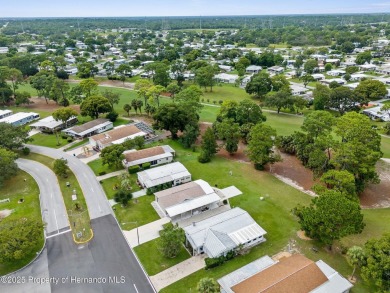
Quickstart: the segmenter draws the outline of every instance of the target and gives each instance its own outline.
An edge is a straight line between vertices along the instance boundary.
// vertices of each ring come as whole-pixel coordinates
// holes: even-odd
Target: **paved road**
[[[32,175],[39,187],[40,193],[40,203],[43,221],[46,223],[45,232],[46,230],[46,237],[63,231],[69,230],[69,223],[65,206],[62,198],[61,193],[56,175],[48,168],[42,164],[34,161],[22,159],[18,159],[17,162],[19,168]]]
[[[30,145],[28,145],[32,152],[48,156],[54,158],[63,158],[68,160],[68,165],[78,179],[80,185],[82,190],[85,197],[88,208],[90,217],[92,219],[98,218],[110,214],[112,214],[112,210],[107,200],[104,192],[100,184],[96,179],[96,177],[90,168],[79,160],[79,159],[68,154],[62,151],[50,148]]]
[[[70,232],[56,235],[47,239],[46,247],[40,257],[31,265],[12,276],[24,277],[27,282],[23,284],[8,286],[0,285],[0,292],[14,293],[25,292],[70,292],[74,293],[95,292],[106,292],[151,293],[155,292],[147,277],[128,244],[114,217],[110,206],[101,187],[92,171],[79,160],[60,151],[41,147],[31,146],[31,150],[51,157],[68,159],[69,166],[76,175],[82,188],[87,201],[88,208],[92,219],[91,223],[94,231],[94,238],[87,244],[78,246],[74,243]],[[50,283],[40,285],[31,277],[40,278],[49,277]],[[36,169],[32,168],[31,172],[38,173]]]

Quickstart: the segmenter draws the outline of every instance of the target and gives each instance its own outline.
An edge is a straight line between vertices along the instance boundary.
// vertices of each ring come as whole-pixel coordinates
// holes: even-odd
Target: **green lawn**
[[[58,134],[58,142],[55,134],[38,133],[33,136],[32,137],[33,141],[29,142],[30,144],[54,148],[59,148],[68,144],[70,143],[65,139],[61,138],[61,134]],[[59,146],[58,144],[59,141]]]
[[[203,90],[203,95],[201,98],[202,100],[203,98],[205,103],[213,103],[214,100],[218,103],[219,100],[225,101],[226,100],[234,100],[238,102],[244,99],[251,98],[251,96],[245,92],[245,90],[239,87],[235,87],[234,85],[228,84],[220,84],[222,85],[217,85],[213,87],[213,91],[211,93],[209,89],[206,91]]]
[[[39,198],[39,189],[34,179],[27,173],[20,170],[16,176],[4,182],[3,187],[0,188],[0,200],[6,199],[10,199],[10,202],[0,203],[0,211],[8,209],[13,211],[10,215],[0,221],[1,225],[18,220],[22,218],[26,218],[30,220],[35,220],[42,224],[42,221]],[[37,246],[33,248],[33,253],[20,260],[9,263],[0,263],[0,275],[4,275],[21,268],[29,263],[36,256],[36,252],[40,251],[44,243],[44,234],[42,229],[41,237],[40,235],[41,240]],[[24,203],[18,203],[19,199],[24,199]]]
[[[103,180],[101,183],[104,190],[106,194],[108,199],[113,199],[115,194],[117,190],[115,190],[115,186],[120,186],[120,182],[121,183],[117,176]],[[136,174],[130,174],[131,185],[132,189],[131,191],[134,192],[140,190],[139,186],[136,183],[137,178]]]
[[[84,139],[74,144],[70,147],[65,149],[65,151],[73,150],[74,149],[78,148],[83,145],[88,143],[89,141],[89,139],[87,138],[85,139]]]
[[[297,116],[289,115],[281,113],[280,114],[268,112],[263,112],[263,114],[267,117],[267,121],[264,123],[272,127],[276,130],[278,136],[279,135],[289,135],[296,131],[300,130],[300,128],[303,122],[303,116]]]
[[[148,242],[134,248],[134,250],[144,267],[146,271],[150,276],[158,274],[158,273],[171,267],[191,257],[188,251],[182,245],[180,252],[177,257],[173,258],[168,258],[163,255],[159,248],[158,241],[159,243],[159,238]]]
[[[383,153],[383,157],[388,158],[390,158],[390,138],[382,136],[381,139],[381,149]]]
[[[75,176],[70,169],[68,172],[68,177],[64,178],[60,176],[57,176],[61,191],[68,214],[68,217],[74,237],[77,241],[84,241],[88,240],[92,236],[91,232],[91,228],[89,215],[87,206],[80,186]],[[30,154],[24,157],[24,158],[40,162],[52,170],[54,159],[40,154],[30,153]],[[73,201],[72,198],[73,190],[76,190],[77,202]],[[82,237],[78,238],[76,236],[76,232],[84,231]],[[79,210],[76,210],[75,205],[76,202],[79,204]],[[70,182],[70,187],[67,187],[67,182]]]
[[[253,248],[250,253],[236,258],[232,261],[226,263],[220,267],[206,271],[202,270],[191,275],[162,290],[161,292],[185,292],[194,291],[199,280],[204,277],[211,277],[216,279],[266,254],[271,255],[277,253],[287,246],[289,240],[294,238],[297,242],[297,248],[308,257],[314,260],[323,259],[345,276],[351,273],[351,269],[342,255],[336,251],[329,253],[322,247],[318,253],[311,252],[312,245],[319,246],[318,243],[302,241],[297,238],[296,233],[299,228],[296,218],[292,215],[291,211],[298,203],[306,205],[311,201],[311,197],[283,183],[268,173],[257,171],[249,164],[240,163],[218,157],[214,158],[211,163],[200,165],[196,159],[198,153],[183,149],[178,143],[170,141],[169,143],[177,152],[177,160],[182,162],[192,174],[193,180],[204,179],[212,185],[217,184],[219,188],[234,185],[244,193],[230,200],[232,207],[239,206],[248,212],[267,232],[267,241]],[[360,241],[348,237],[344,240],[346,244],[355,243],[363,243],[370,238],[390,230],[388,223],[390,219],[389,213],[384,210],[368,210],[364,212],[367,224],[365,231],[361,235],[353,236]],[[372,292],[373,288],[368,288],[366,283],[358,282],[352,292]],[[265,197],[264,201],[259,200],[260,196]],[[228,175],[230,171],[234,172],[232,176]]]
[[[108,165],[104,165],[102,164],[102,160],[103,159],[99,158],[88,163],[88,166],[92,169],[95,174],[95,175],[99,176],[99,173],[104,172],[106,172],[106,174],[124,169],[122,166],[121,168],[115,167],[109,167]]]

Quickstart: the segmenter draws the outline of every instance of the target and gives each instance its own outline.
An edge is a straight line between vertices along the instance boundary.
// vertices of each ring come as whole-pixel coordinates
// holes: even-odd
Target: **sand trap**
[[[0,219],[2,219],[8,217],[12,212],[12,210],[6,209],[5,210],[1,210],[0,213]]]

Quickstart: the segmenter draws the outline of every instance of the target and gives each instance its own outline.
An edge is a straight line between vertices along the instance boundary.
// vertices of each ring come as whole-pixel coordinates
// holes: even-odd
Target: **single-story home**
[[[110,120],[101,118],[99,118],[83,124],[78,126],[73,126],[73,127],[62,130],[62,132],[70,136],[77,138],[83,138],[91,136],[108,130],[113,128],[113,124]]]
[[[350,82],[351,81],[360,81],[365,78],[369,78],[370,77],[366,75],[361,73],[354,73],[356,74],[351,74]]]
[[[321,80],[325,79],[325,76],[322,74],[318,73],[316,74],[312,74],[312,77],[316,80],[318,81]]]
[[[95,148],[101,150],[108,146],[115,144],[120,144],[128,140],[133,139],[136,137],[141,136],[145,138],[148,134],[140,129],[134,125],[123,125],[116,128],[106,132],[97,134],[90,137],[89,140],[90,145]]]
[[[259,73],[262,69],[262,67],[261,66],[251,65],[246,68],[246,73],[251,74],[255,74]]]
[[[299,253],[288,257],[284,257],[277,261],[273,260],[267,255],[219,279],[218,282],[221,286],[220,292],[225,293],[256,293],[261,292],[265,293],[284,292],[299,293],[297,292],[324,293],[328,292],[337,293],[348,293],[353,285],[330,266],[321,260],[314,262]]]
[[[390,121],[390,113],[385,111],[383,111],[380,109],[384,106],[382,105],[379,106],[363,110],[363,114],[367,115],[369,117],[373,120],[379,119],[388,122],[386,121]]]
[[[377,68],[377,66],[373,64],[362,64],[364,65],[359,65],[359,69],[363,71],[375,71]]]
[[[308,92],[311,89],[305,88],[305,87],[298,84],[290,84],[290,87],[292,95],[296,96],[298,95],[302,95]]]
[[[237,207],[197,222],[193,222],[193,224],[184,228],[186,239],[186,245],[190,244],[194,255],[205,253],[211,258],[218,257],[238,248],[241,247],[245,248],[254,246],[267,240],[264,237],[266,231],[256,223],[252,217],[245,211]]]
[[[234,84],[239,77],[238,75],[234,75],[225,73],[221,73],[214,76],[214,78],[218,81],[224,83]]]
[[[226,196],[222,191],[216,188],[212,188],[206,181],[200,179],[195,181],[194,181],[177,186],[161,191],[155,193],[155,201],[163,213],[174,221],[189,218],[200,213],[217,208],[221,205],[223,200]]]
[[[162,146],[158,146],[150,148],[139,150],[138,151],[134,150],[125,151],[124,153],[123,167],[127,168],[138,165],[141,166],[145,163],[150,163],[152,167],[172,162],[173,158],[175,155],[175,150],[168,145],[164,145]]]
[[[61,122],[63,121],[58,120],[58,121],[53,118],[53,116],[49,116],[49,117],[44,118],[30,125],[30,128],[39,130],[43,132],[52,133],[63,129],[66,127],[70,126],[75,125],[78,121],[77,117],[74,116],[68,119],[66,123]]]
[[[335,77],[345,75],[346,73],[346,71],[344,70],[338,69],[340,70],[331,70],[327,72],[327,75]]]
[[[338,78],[334,79],[327,79],[319,81],[323,84],[324,84],[328,85],[333,82],[337,82],[338,84],[342,85],[346,84],[346,81],[342,79]]]
[[[0,110],[0,119],[2,119],[6,117],[11,116],[13,112],[12,110]]]
[[[164,184],[169,184],[172,186],[174,186],[189,182],[191,181],[191,175],[186,168],[182,164],[178,162],[163,165],[155,168],[142,171],[137,173],[138,181],[141,185],[141,186],[145,188],[149,188],[157,186]]]
[[[268,72],[272,74],[280,74],[284,72],[284,68],[280,66],[273,66],[269,68],[268,67]]]
[[[0,123],[6,123],[10,124],[14,126],[19,126],[24,125],[32,121],[36,120],[40,118],[39,114],[31,112],[27,113],[23,112],[19,112],[12,115],[7,116],[1,119],[0,118]]]

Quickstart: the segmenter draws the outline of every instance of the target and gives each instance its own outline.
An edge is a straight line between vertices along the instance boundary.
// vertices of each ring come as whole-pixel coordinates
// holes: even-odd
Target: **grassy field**
[[[78,148],[83,145],[87,144],[89,141],[89,139],[87,138],[85,139],[84,139],[74,144],[68,148],[65,149],[65,151],[73,150],[74,149]]]
[[[142,263],[146,271],[150,276],[154,275],[175,265],[191,257],[188,251],[182,246],[180,251],[177,257],[173,258],[168,258],[163,255],[159,248],[158,242],[159,238],[148,242],[134,248],[134,250]]]
[[[230,200],[232,207],[238,206],[246,210],[267,232],[267,241],[252,249],[250,253],[236,258],[220,267],[206,271],[202,270],[197,272],[162,290],[161,292],[187,292],[194,291],[199,280],[204,277],[218,278],[266,254],[272,255],[284,249],[292,238],[296,243],[296,249],[315,261],[322,258],[346,277],[352,271],[345,258],[335,248],[333,252],[328,252],[324,248],[320,248],[318,254],[311,251],[312,246],[320,247],[319,243],[311,241],[303,241],[297,238],[296,233],[299,228],[296,218],[292,215],[291,211],[298,203],[306,205],[311,201],[311,197],[283,183],[268,173],[257,171],[249,164],[244,164],[218,157],[214,158],[210,164],[199,164],[196,159],[198,153],[183,149],[177,142],[168,143],[177,151],[176,159],[184,164],[190,172],[194,180],[202,178],[212,185],[216,184],[221,188],[234,185],[244,193]],[[343,239],[342,244],[347,245],[354,243],[364,243],[373,236],[380,235],[390,230],[387,224],[390,220],[390,213],[385,210],[364,210],[367,225],[362,234]],[[374,288],[369,288],[367,283],[358,282],[352,292],[372,292]],[[260,201],[258,197],[264,197],[265,201]],[[233,175],[229,176],[229,171],[232,171]]]
[[[86,203],[82,191],[75,175],[69,169],[67,178],[65,178],[58,176],[58,180],[64,201],[68,214],[69,222],[71,223],[71,227],[74,238],[78,241],[85,241],[91,238],[91,228],[89,215]],[[53,164],[54,160],[53,159],[43,155],[31,153],[24,157],[31,160],[37,161],[43,164],[52,169]],[[72,200],[72,196],[73,190],[76,190],[77,202],[81,208],[78,210],[75,209],[75,201]],[[81,231],[83,233],[82,237],[78,238],[76,237],[76,233]],[[67,182],[71,183],[70,184],[70,188],[66,186]]]
[[[117,168],[119,167],[110,167],[107,165],[103,165],[102,163],[102,159],[99,158],[88,163],[88,166],[92,169],[95,174],[95,175],[99,176],[99,173],[104,172],[106,172],[106,174],[124,169],[123,167]]]
[[[2,225],[24,218],[42,223],[42,219],[41,214],[39,198],[39,189],[34,179],[27,173],[20,170],[16,176],[4,182],[4,186],[0,188],[0,200],[6,199],[10,199],[10,202],[0,203],[0,211],[8,209],[13,211],[8,217],[1,219],[0,223]],[[44,234],[42,229],[41,237],[40,235],[41,240],[37,246],[33,248],[33,253],[20,260],[8,263],[0,263],[0,275],[4,275],[21,268],[29,263],[36,256],[36,252],[40,251],[44,243]],[[23,203],[18,203],[19,199],[24,199]]]
[[[390,158],[390,138],[382,136],[381,139],[381,149],[383,153],[383,157],[388,158]]]
[[[67,140],[62,138],[60,134],[58,134],[58,142],[55,134],[38,133],[33,136],[32,137],[33,141],[29,142],[31,144],[40,146],[44,146],[54,148],[59,148],[68,144],[70,143]]]
[[[251,96],[245,92],[245,90],[239,87],[235,87],[234,85],[228,84],[223,84],[221,85],[217,85],[213,87],[213,91],[211,93],[208,88],[207,92],[203,90],[203,96],[200,98],[205,100],[203,102],[212,104],[214,100],[218,103],[219,100],[225,101],[226,100],[234,100],[238,102],[244,99],[251,98]]]

